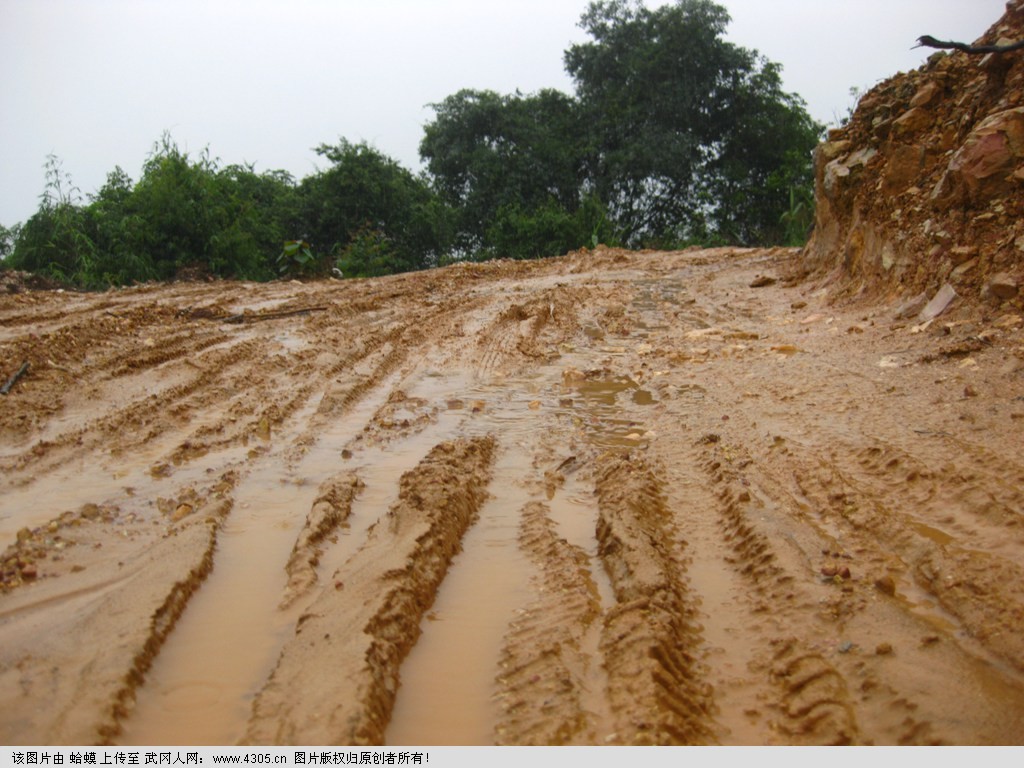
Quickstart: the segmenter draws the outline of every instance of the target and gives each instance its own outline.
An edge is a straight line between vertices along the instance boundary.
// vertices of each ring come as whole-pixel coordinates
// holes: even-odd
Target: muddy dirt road
[[[0,542],[4,548],[0,601],[0,741],[9,744],[382,744],[1022,744],[1024,737],[1024,333],[1017,314],[956,309],[929,324],[897,318],[893,303],[830,306],[820,285],[784,281],[797,252],[718,250],[669,253],[600,251],[538,262],[468,265],[371,281],[266,284],[192,283],[91,294],[19,291],[0,297],[0,379],[29,360],[29,370],[0,401]]]

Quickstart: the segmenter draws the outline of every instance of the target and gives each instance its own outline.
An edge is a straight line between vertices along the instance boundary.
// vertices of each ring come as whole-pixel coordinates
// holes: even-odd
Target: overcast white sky
[[[95,192],[118,164],[136,181],[151,146],[167,129],[182,148],[195,155],[207,146],[223,163],[254,162],[258,171],[282,168],[301,178],[317,169],[312,147],[344,138],[367,141],[415,172],[420,168],[418,148],[423,126],[434,117],[428,106],[463,88],[529,93],[548,86],[572,92],[561,58],[570,43],[587,39],[577,25],[588,0],[95,0],[0,0],[0,223],[9,226],[34,214],[44,185],[43,164],[48,153],[56,154],[83,193]],[[918,36],[973,41],[1002,15],[1005,0],[719,0],[733,18],[726,37],[783,65],[784,88],[802,95],[815,119],[831,124],[851,106],[850,87],[867,88],[895,73],[921,66],[931,50],[911,48]]]

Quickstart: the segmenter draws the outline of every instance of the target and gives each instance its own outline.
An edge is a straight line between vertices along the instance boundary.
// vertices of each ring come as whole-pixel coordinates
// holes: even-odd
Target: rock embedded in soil
[[[1002,300],[1009,300],[1016,297],[1019,289],[1017,280],[1008,273],[1003,272],[995,275],[988,282],[988,290],[993,297]]]
[[[894,596],[896,591],[896,586],[894,581],[891,576],[886,575],[877,579],[874,583],[877,590],[889,596]]]

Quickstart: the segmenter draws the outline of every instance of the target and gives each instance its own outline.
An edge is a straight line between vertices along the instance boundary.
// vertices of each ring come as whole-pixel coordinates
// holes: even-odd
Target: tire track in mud
[[[165,472],[204,455],[269,435],[324,389],[325,383],[386,347],[382,361],[339,398],[324,397],[317,408],[324,417],[346,410],[379,381],[397,368],[422,341],[422,329],[432,318],[446,313],[446,306],[417,323],[408,321],[363,339],[350,354],[344,354],[330,366],[315,367],[301,356],[291,359],[269,354],[275,342],[264,335],[233,337],[221,335],[193,341],[187,372],[181,382],[118,404],[117,410],[39,442],[4,469],[31,473],[26,481],[75,456],[94,452],[118,435],[118,450],[129,450],[152,443],[166,433],[176,434],[191,413],[204,413],[204,422],[177,440],[177,445],[153,461],[157,471]],[[184,356],[184,349],[175,349],[172,358],[161,342],[160,349],[118,365],[110,375],[116,378],[125,374],[128,366],[134,375]],[[220,416],[210,415],[210,398],[216,398]],[[259,360],[259,376],[251,375]]]
[[[859,499],[835,484],[833,477],[820,487],[821,475],[814,465],[828,461],[820,455],[808,456],[801,447],[788,440],[782,458],[792,462],[793,491],[777,486],[773,493],[780,499],[791,493],[809,508],[802,516],[809,529],[825,531],[816,550],[811,540],[803,543],[807,563],[816,581],[831,594],[819,600],[819,616],[835,627],[835,642],[848,638],[839,648],[848,680],[860,679],[860,684],[848,686],[857,693],[855,702],[864,742],[901,744],[958,743],[1005,743],[1021,727],[1020,708],[1009,704],[1024,695],[1021,675],[1007,674],[993,655],[976,644],[981,638],[956,628],[963,618],[932,605],[926,591],[905,590],[907,565],[923,551],[944,556],[945,547],[903,524],[905,517],[899,506],[880,508],[878,488],[872,491],[873,522],[865,527],[857,523]],[[977,702],[970,712],[950,714],[930,693],[924,678],[956,679],[962,693]],[[772,483],[753,466],[758,488],[772,488]],[[889,713],[901,713],[901,717],[879,717],[878,700],[885,701]],[[770,477],[782,477],[774,467]]]
[[[1020,699],[1020,683],[1007,682],[954,642],[940,650],[932,645],[945,633],[928,612],[921,615],[898,596],[891,598],[893,566],[900,562],[905,542],[921,539],[898,526],[901,514],[892,509],[884,510],[885,527],[872,536],[850,523],[849,489],[839,493],[836,480],[829,481],[826,490],[815,489],[819,456],[806,456],[795,440],[777,441],[745,440],[724,436],[704,443],[703,466],[717,489],[724,529],[737,558],[734,564],[751,584],[752,611],[772,614],[775,629],[764,636],[771,650],[754,666],[768,676],[779,695],[770,708],[775,714],[775,727],[791,743],[858,743],[935,744],[987,733],[992,742],[1004,742],[1020,723],[1016,716],[986,704],[984,713],[973,711],[968,725],[959,716],[951,721],[923,691],[920,669],[944,669],[942,676],[977,692],[999,688],[1002,701]],[[763,454],[740,446],[770,445]],[[735,409],[729,432],[739,427]],[[793,477],[791,490],[779,479]]]
[[[467,529],[471,526],[484,499],[495,448],[495,439],[484,437],[438,444],[416,468],[402,477],[399,499],[386,516],[372,527],[365,543],[337,576],[342,587],[323,591],[300,619],[294,637],[285,645],[274,672],[254,703],[246,740],[254,743],[381,744],[397,689],[399,666],[420,633],[419,622],[429,606]]]
[[[500,311],[489,325],[480,331],[476,338],[477,355],[473,364],[478,378],[519,374],[554,354],[551,350],[578,331],[580,322],[577,310],[594,293],[586,287],[561,285],[542,289],[523,302],[513,301]]]
[[[112,436],[118,436],[117,451],[130,450],[150,442],[176,426],[175,422],[157,418],[159,414],[179,408],[191,411],[190,398],[201,398],[218,384],[236,367],[250,364],[257,347],[255,343],[243,341],[226,348],[209,352],[200,358],[206,371],[202,373],[193,373],[181,383],[172,385],[152,394],[137,397],[126,403],[120,403],[113,412],[88,421],[83,425],[39,441],[13,461],[4,461],[4,471],[30,473],[22,482],[30,482],[36,475],[44,473],[76,456],[98,452],[101,447],[112,442]],[[208,376],[209,370],[217,373]]]
[[[871,563],[868,581],[883,580],[919,599],[939,605],[944,618],[962,627],[962,633],[982,643],[1020,669],[1023,647],[1014,628],[1024,627],[1024,591],[1016,586],[1021,583],[1020,492],[1003,478],[1019,474],[1020,466],[992,454],[983,461],[956,451],[959,441],[918,443],[908,449],[898,447],[906,438],[863,430],[863,440],[851,440],[849,428],[834,428],[826,423],[818,425],[819,435],[829,447],[823,454],[809,455],[803,437],[786,439],[776,434],[770,451],[771,476],[794,478],[788,490],[778,490],[811,513],[801,515],[803,525],[819,529],[828,539],[857,543]],[[788,417],[781,422],[776,414],[775,423],[783,428],[783,434],[800,434],[805,428]],[[930,458],[919,457],[924,448]]]
[[[929,524],[916,521],[900,511],[910,500],[901,499],[904,484],[891,486],[888,494],[879,494],[878,483],[855,474],[856,454],[845,460],[832,457],[820,461],[819,467],[800,479],[800,489],[836,525],[849,530],[851,538],[867,539],[872,548],[887,550],[900,560],[890,561],[889,578],[909,576],[912,583],[934,598],[962,627],[965,635],[979,642],[1024,672],[1024,640],[1017,631],[1024,625],[1024,570],[1014,562],[994,553],[969,549],[969,539],[962,545],[959,536],[952,536]],[[873,456],[873,449],[867,449],[867,456]]]
[[[70,738],[70,743],[88,743],[97,737],[108,742],[120,732],[121,722],[130,711],[136,688],[142,681],[153,659],[197,587],[212,568],[216,526],[205,544],[196,541],[185,545],[185,552],[195,552],[200,559],[194,568],[176,584],[164,603],[155,611],[152,630],[143,647],[125,667],[130,669],[110,706],[106,721],[96,726],[93,734]],[[154,397],[147,398],[144,407],[148,409],[163,407],[179,402],[178,408],[189,408],[189,396],[201,396],[204,391],[214,391],[226,377],[230,376],[232,365],[251,364],[267,346],[256,339],[239,341],[227,350],[217,349],[198,359],[216,373],[213,377],[195,377],[186,384],[172,388],[161,396],[163,401],[154,402]],[[128,432],[138,406],[129,406],[129,410],[119,412],[94,422],[64,438],[52,442],[59,447],[61,443],[72,448],[73,454],[80,455],[95,449],[108,434]],[[405,357],[391,354],[374,373],[380,375],[394,369]],[[349,397],[344,404],[348,408],[374,384],[373,380],[363,384],[362,389]],[[168,357],[155,355],[145,356],[144,365],[162,365],[168,361]],[[36,476],[47,469],[41,462],[26,461]],[[141,443],[149,444],[158,435],[152,431],[141,438]],[[42,445],[44,450],[30,453],[28,459],[49,451],[51,443]],[[55,725],[37,727],[36,732],[55,732]],[[52,464],[56,466],[68,458],[64,456],[53,456]],[[83,697],[87,709],[101,709],[87,704],[94,699]],[[118,448],[123,449],[130,441],[122,440]],[[202,400],[196,400],[196,410],[202,408]],[[196,344],[199,352],[208,345]],[[327,369],[327,376],[335,373],[336,369]],[[371,344],[371,348],[380,348],[380,344]],[[405,328],[398,330],[399,338]],[[186,440],[185,449],[191,448]],[[220,514],[226,515],[227,507]]]
[[[700,642],[700,628],[688,589],[683,557],[675,550],[660,479],[640,456],[609,457],[599,469],[596,484],[599,506],[598,530],[599,555],[610,578],[618,603],[605,615],[601,647],[608,676],[607,695],[616,720],[616,730],[611,742],[625,744],[704,744],[712,739],[712,693],[704,682],[696,652]]]
[[[173,700],[200,708],[217,675],[191,666],[210,611],[258,613],[253,640],[232,638],[218,653],[253,657],[238,675],[226,727],[214,732],[256,743],[382,743],[418,692],[446,682],[414,671],[413,661],[452,652],[459,624],[444,602],[494,594],[459,586],[485,577],[480,559],[514,564],[517,593],[489,607],[487,650],[472,659],[473,692],[440,704],[456,719],[474,705],[475,728],[502,744],[851,744],[1019,743],[1024,732],[1022,465],[1007,447],[1015,379],[1008,373],[998,411],[960,400],[960,367],[938,358],[879,374],[877,359],[901,344],[925,352],[939,342],[895,335],[882,321],[779,286],[751,289],[754,274],[786,267],[783,254],[726,249],[696,253],[630,254],[602,250],[534,264],[467,265],[380,280],[309,284],[176,286],[62,300],[69,322],[51,308],[42,327],[55,358],[28,337],[29,306],[0,307],[0,338],[41,361],[8,400],[25,419],[4,455],[5,531],[26,518],[32,547],[51,534],[26,507],[52,505],[60,538],[77,471],[88,499],[120,508],[109,521],[81,524],[79,543],[0,596],[0,720],[34,741],[125,741],[142,720],[148,698],[163,696],[161,664],[203,679],[208,687]],[[315,305],[328,309],[298,318],[222,327],[216,317]],[[234,598],[251,565],[267,570],[254,605]],[[211,482],[232,472],[232,484],[211,507]],[[104,641],[112,625],[128,627],[119,642]]]
[[[311,589],[318,580],[317,569],[322,553],[321,544],[330,536],[348,519],[354,498],[365,485],[354,472],[345,472],[324,482],[319,490],[285,567],[288,578],[284,597],[281,602],[281,608],[285,608]]]
[[[758,738],[793,744],[934,743],[933,729],[917,715],[919,703],[888,684],[882,675],[868,675],[859,650],[845,640],[842,628],[827,626],[848,611],[843,600],[816,596],[817,589],[806,590],[812,563],[824,553],[839,555],[842,550],[831,537],[807,530],[802,506],[781,488],[761,475],[752,456],[764,442],[755,425],[763,411],[746,419],[745,394],[749,386],[724,363],[716,371],[715,387],[671,391],[666,402],[680,425],[690,424],[689,435],[674,425],[662,427],[663,436],[695,449],[670,451],[665,458],[679,462],[673,482],[677,525],[700,549],[693,557],[696,569],[690,583],[703,604],[707,631],[717,647],[708,648],[707,663],[720,670],[713,675],[721,705],[721,737],[754,744]],[[695,318],[698,328],[711,318],[720,330],[700,334],[700,340],[713,342],[696,360],[745,355],[746,346],[728,346],[731,338],[745,342],[762,338],[737,322],[735,300],[727,307],[685,306],[680,315]],[[860,704],[884,698],[889,716],[879,721],[866,716]],[[685,480],[692,490],[683,495],[677,487],[693,470],[705,476],[712,494],[691,488],[700,478]],[[718,533],[706,529],[707,510],[718,518]],[[757,314],[756,306],[742,307],[744,317]],[[722,665],[731,656],[741,661],[729,663],[727,675]],[[787,476],[774,465],[770,477]],[[710,414],[727,414],[715,425]],[[656,347],[661,333],[648,334]],[[830,572],[840,574],[844,560]],[[736,575],[730,578],[721,569],[727,568]]]
[[[281,468],[281,483],[304,485],[309,477],[317,478],[340,461],[370,460],[369,437],[384,411],[404,396],[396,389],[384,403],[379,403],[397,378],[397,369],[409,359],[421,354],[422,332],[414,322],[398,324],[370,335],[367,343],[357,343],[352,358],[334,361],[319,378],[328,378],[355,359],[359,362],[347,372],[349,387],[337,389],[328,409],[310,397],[296,423],[282,429],[277,440],[264,443],[249,453],[250,479],[256,477],[261,466],[273,472]],[[334,573],[340,566],[336,550],[351,550],[353,536],[347,531],[349,515],[364,485],[363,475],[380,482],[379,472],[355,469],[328,477],[312,501],[306,522],[298,532],[285,570],[288,576],[279,607],[273,604],[251,606],[244,620],[253,632],[275,634],[294,624],[295,614],[289,606],[302,610],[320,577]],[[215,606],[204,594],[196,613],[207,619],[190,618],[185,637],[175,645],[137,723],[132,723],[131,738],[141,744],[172,734],[180,742],[191,716],[171,717],[175,724],[161,726],[162,716],[182,707],[187,695],[178,691],[190,680],[204,679],[212,670],[191,665],[184,647],[204,647],[232,634],[219,615],[208,615]],[[271,670],[259,670],[264,649],[276,656],[281,641],[253,642],[253,653],[234,655],[216,682],[221,696],[254,694]],[[271,562],[278,556],[276,538],[232,531],[224,551],[231,550],[230,567],[235,571],[249,568],[254,557]],[[216,742],[238,738],[245,728],[225,706],[194,726]],[[285,502],[280,489],[269,488],[256,499],[248,481],[243,492],[251,500],[243,506],[280,506]],[[221,601],[244,601],[235,591],[241,587],[229,578],[217,578],[214,586]],[[274,527],[290,527],[287,514],[267,517]],[[363,421],[370,411],[357,405],[366,398],[375,410],[368,421]],[[197,711],[203,711],[208,702],[195,701]],[[333,577],[321,591],[338,582]],[[389,466],[406,462],[387,460]],[[338,545],[339,535],[347,540]]]
[[[747,596],[752,613],[773,616],[773,629],[765,631],[760,640],[761,662],[752,666],[760,669],[777,693],[769,708],[775,713],[776,728],[788,737],[788,743],[819,745],[857,744],[861,737],[848,681],[823,653],[811,645],[824,634],[822,629],[789,614],[805,614],[810,601],[798,584],[800,570],[799,553],[789,552],[784,559],[772,541],[784,533],[777,528],[771,532],[752,515],[757,506],[749,480],[745,486],[715,455],[705,458],[704,466],[710,479],[719,489],[717,494],[723,534],[734,555],[729,561],[749,585]],[[763,661],[767,651],[771,661]]]
[[[595,676],[591,667],[601,661],[588,656],[584,647],[586,635],[601,616],[601,606],[596,587],[588,569],[589,559],[586,553],[557,535],[550,508],[535,500],[521,510],[519,542],[538,570],[538,598],[519,613],[511,622],[500,662],[499,697],[502,713],[495,727],[496,744],[555,745],[595,743],[597,727],[596,714],[585,709],[586,690]]]
[[[43,596],[22,590],[0,617],[0,679],[15,695],[6,697],[0,705],[0,725],[5,743],[39,743],[39,734],[46,734],[46,744],[106,744],[119,733],[121,721],[131,709],[136,691],[191,597],[212,569],[218,531],[232,508],[232,491],[238,476],[229,471],[197,498],[186,516],[173,521],[144,552],[114,547],[113,556],[121,555],[125,559],[87,568],[87,579],[93,586],[67,593],[59,581],[44,581]],[[100,547],[114,532],[128,535],[123,518],[115,512],[97,511],[86,505],[78,518],[72,518],[73,530],[66,540]],[[132,536],[153,537],[152,529],[131,527]],[[10,621],[12,612],[18,613],[19,622]],[[133,516],[127,517],[127,525],[133,526]]]

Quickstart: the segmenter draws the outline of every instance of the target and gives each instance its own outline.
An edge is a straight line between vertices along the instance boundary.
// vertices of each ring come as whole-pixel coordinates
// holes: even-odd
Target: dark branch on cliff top
[[[918,37],[918,43],[915,47],[925,47],[941,49],[955,49],[970,54],[1005,53],[1024,49],[1024,40],[1006,45],[970,45],[960,42],[938,40],[928,35]]]

